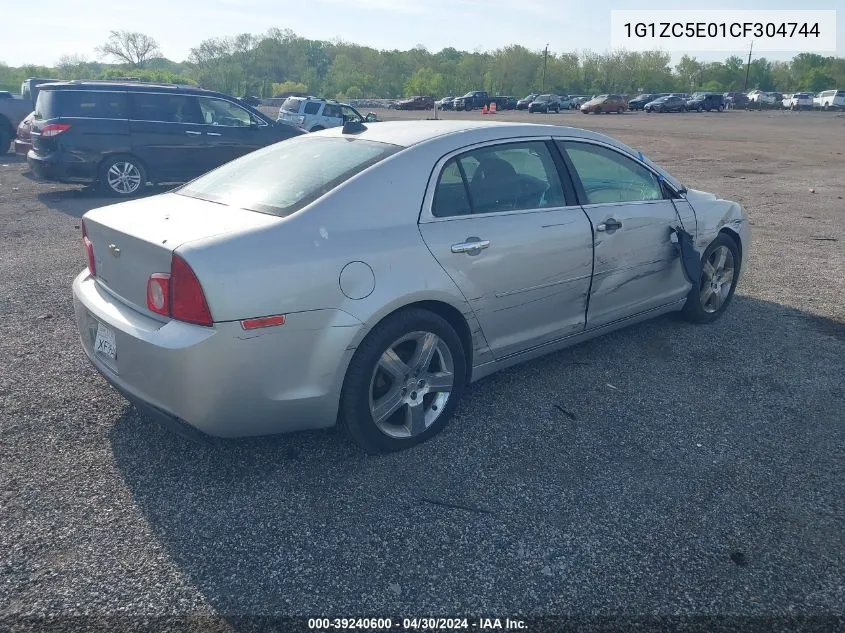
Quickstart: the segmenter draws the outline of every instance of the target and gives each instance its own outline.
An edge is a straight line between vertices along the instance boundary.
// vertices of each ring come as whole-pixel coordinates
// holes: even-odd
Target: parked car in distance
[[[643,110],[645,104],[664,95],[660,93],[643,93],[629,100],[628,107],[630,111]]]
[[[556,95],[558,99],[560,106],[561,110],[569,110],[574,108],[573,98],[567,95]]]
[[[455,109],[469,111],[475,109],[480,109],[486,106],[489,106],[491,99],[489,93],[485,91],[471,91],[461,97],[460,97],[455,100]]]
[[[31,126],[34,116],[34,112],[32,112],[23,119],[17,128],[16,135],[14,142],[14,150],[17,155],[26,156],[30,149],[32,149],[31,134]]]
[[[761,91],[762,90],[753,90],[747,94],[748,100],[746,107],[750,109],[755,109],[770,108],[777,105],[780,105],[781,101],[777,99],[774,93]]]
[[[726,92],[722,94],[725,98],[726,107],[731,108],[745,108],[748,103],[748,97],[746,93],[740,92]]]
[[[632,148],[597,132],[555,126],[442,120],[385,122],[300,136],[233,161],[169,193],[87,211],[81,224],[88,265],[71,284],[81,348],[95,368],[139,409],[171,424],[190,425],[213,436],[236,437],[341,425],[369,453],[402,450],[434,436],[452,416],[467,384],[494,372],[629,325],[677,310],[694,323],[713,323],[727,310],[749,254],[749,225],[741,204],[690,189]],[[672,234],[682,226],[692,233],[693,253],[703,264],[689,281]],[[367,209],[350,217],[349,209]]]
[[[241,102],[251,107],[256,108],[261,105],[261,100],[259,97],[252,95],[246,95],[237,99]]]
[[[724,95],[720,93],[702,92],[692,94],[690,99],[686,101],[686,109],[701,112],[714,110],[720,112],[724,111],[726,107]]]
[[[592,113],[596,114],[613,112],[621,114],[628,108],[627,102],[622,95],[614,94],[604,94],[596,97],[582,104],[580,108],[581,112],[587,114]]]
[[[538,94],[532,93],[523,98],[518,100],[516,106],[516,110],[527,110],[530,104],[533,100],[539,96]]]
[[[429,110],[434,108],[434,101],[433,97],[427,96],[414,96],[397,101],[395,105],[395,109],[404,110]]]
[[[33,78],[31,77],[24,80],[21,85],[21,99],[30,102],[30,110],[34,109],[40,85],[61,82],[59,79],[43,78]]]
[[[499,95],[491,98],[491,103],[495,103],[497,110],[513,110],[516,108],[517,100],[514,96],[503,96]]]
[[[437,107],[442,110],[449,110],[454,109],[454,102],[455,96],[447,96],[437,101]]]
[[[671,95],[669,96],[660,97],[657,99],[644,105],[644,111],[647,113],[657,112],[661,113],[670,112],[685,112],[687,108],[685,99],[678,96]]]
[[[827,90],[818,93],[814,98],[813,102],[815,107],[825,110],[845,108],[845,90]]]
[[[580,110],[581,106],[592,98],[592,97],[584,95],[579,95],[575,96],[570,96],[571,101],[573,106],[573,109]]]
[[[529,105],[528,112],[531,113],[548,113],[552,112],[559,113],[561,108],[559,99],[556,95],[548,94],[544,94],[539,96]]]
[[[148,182],[163,183],[184,182],[254,150],[304,133],[301,129],[272,120],[229,95],[187,86],[116,82],[72,81],[41,86],[31,126],[32,148],[27,154],[28,165],[38,178],[73,183],[98,183],[106,193],[125,198],[140,193]]]
[[[6,98],[0,99],[0,155],[5,155],[9,150],[19,124],[32,110],[32,105],[28,100],[12,96],[11,98]]]
[[[301,128],[309,132],[314,132],[333,127],[338,127],[349,121],[375,121],[376,115],[372,112],[363,117],[360,112],[351,105],[331,100],[310,97],[290,97],[285,100],[280,108],[277,121]]]
[[[787,108],[791,110],[812,109],[814,96],[812,92],[798,92],[787,96],[785,96],[782,102],[784,108]]]

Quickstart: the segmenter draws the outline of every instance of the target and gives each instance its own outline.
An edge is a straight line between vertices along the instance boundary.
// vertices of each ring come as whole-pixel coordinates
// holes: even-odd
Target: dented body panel
[[[697,228],[695,235],[695,241],[696,249],[702,254],[710,243],[717,237],[720,232],[726,231],[736,236],[739,240],[741,245],[739,275],[740,279],[744,272],[751,244],[751,233],[749,223],[742,206],[736,202],[720,198],[714,194],[697,190],[691,189],[685,192],[684,197],[691,206],[696,216]]]

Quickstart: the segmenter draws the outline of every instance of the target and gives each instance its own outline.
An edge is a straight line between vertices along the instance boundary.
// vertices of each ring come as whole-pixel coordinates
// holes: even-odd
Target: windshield
[[[706,97],[706,93],[701,92],[697,92],[693,94],[691,98],[694,99],[702,99]]]
[[[289,98],[284,101],[281,107],[282,110],[287,112],[298,113],[302,100],[297,98]]]
[[[635,100],[642,100],[649,99],[653,96],[650,94],[642,94],[635,97],[634,101]]]
[[[177,194],[223,204],[228,206],[280,216],[286,216],[304,207],[361,171],[400,150],[399,146],[360,139],[315,137],[304,135],[250,153],[206,174],[178,189]]]

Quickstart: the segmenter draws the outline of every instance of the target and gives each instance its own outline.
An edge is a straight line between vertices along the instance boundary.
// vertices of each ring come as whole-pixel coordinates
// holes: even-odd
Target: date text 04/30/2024
[[[396,619],[388,618],[308,618],[308,629],[314,631],[355,630],[468,630],[528,630],[525,621],[519,619],[501,618],[442,618],[425,617]]]

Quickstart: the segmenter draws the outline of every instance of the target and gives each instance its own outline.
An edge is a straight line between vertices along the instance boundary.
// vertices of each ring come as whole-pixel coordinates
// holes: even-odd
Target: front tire
[[[358,347],[348,368],[341,395],[339,415],[341,424],[356,443],[370,454],[392,452],[407,449],[428,439],[443,429],[455,410],[466,383],[467,373],[465,350],[459,336],[445,319],[427,310],[412,308],[394,314],[377,325]]]
[[[114,197],[127,198],[137,195],[142,192],[147,182],[147,174],[142,162],[133,156],[122,155],[112,157],[104,161],[100,169],[100,185],[104,192]]]
[[[701,277],[698,284],[693,286],[689,293],[683,309],[683,316],[691,322],[705,324],[714,322],[725,312],[733,296],[738,279],[740,261],[738,249],[733,239],[721,232],[707,248],[702,257]]]

